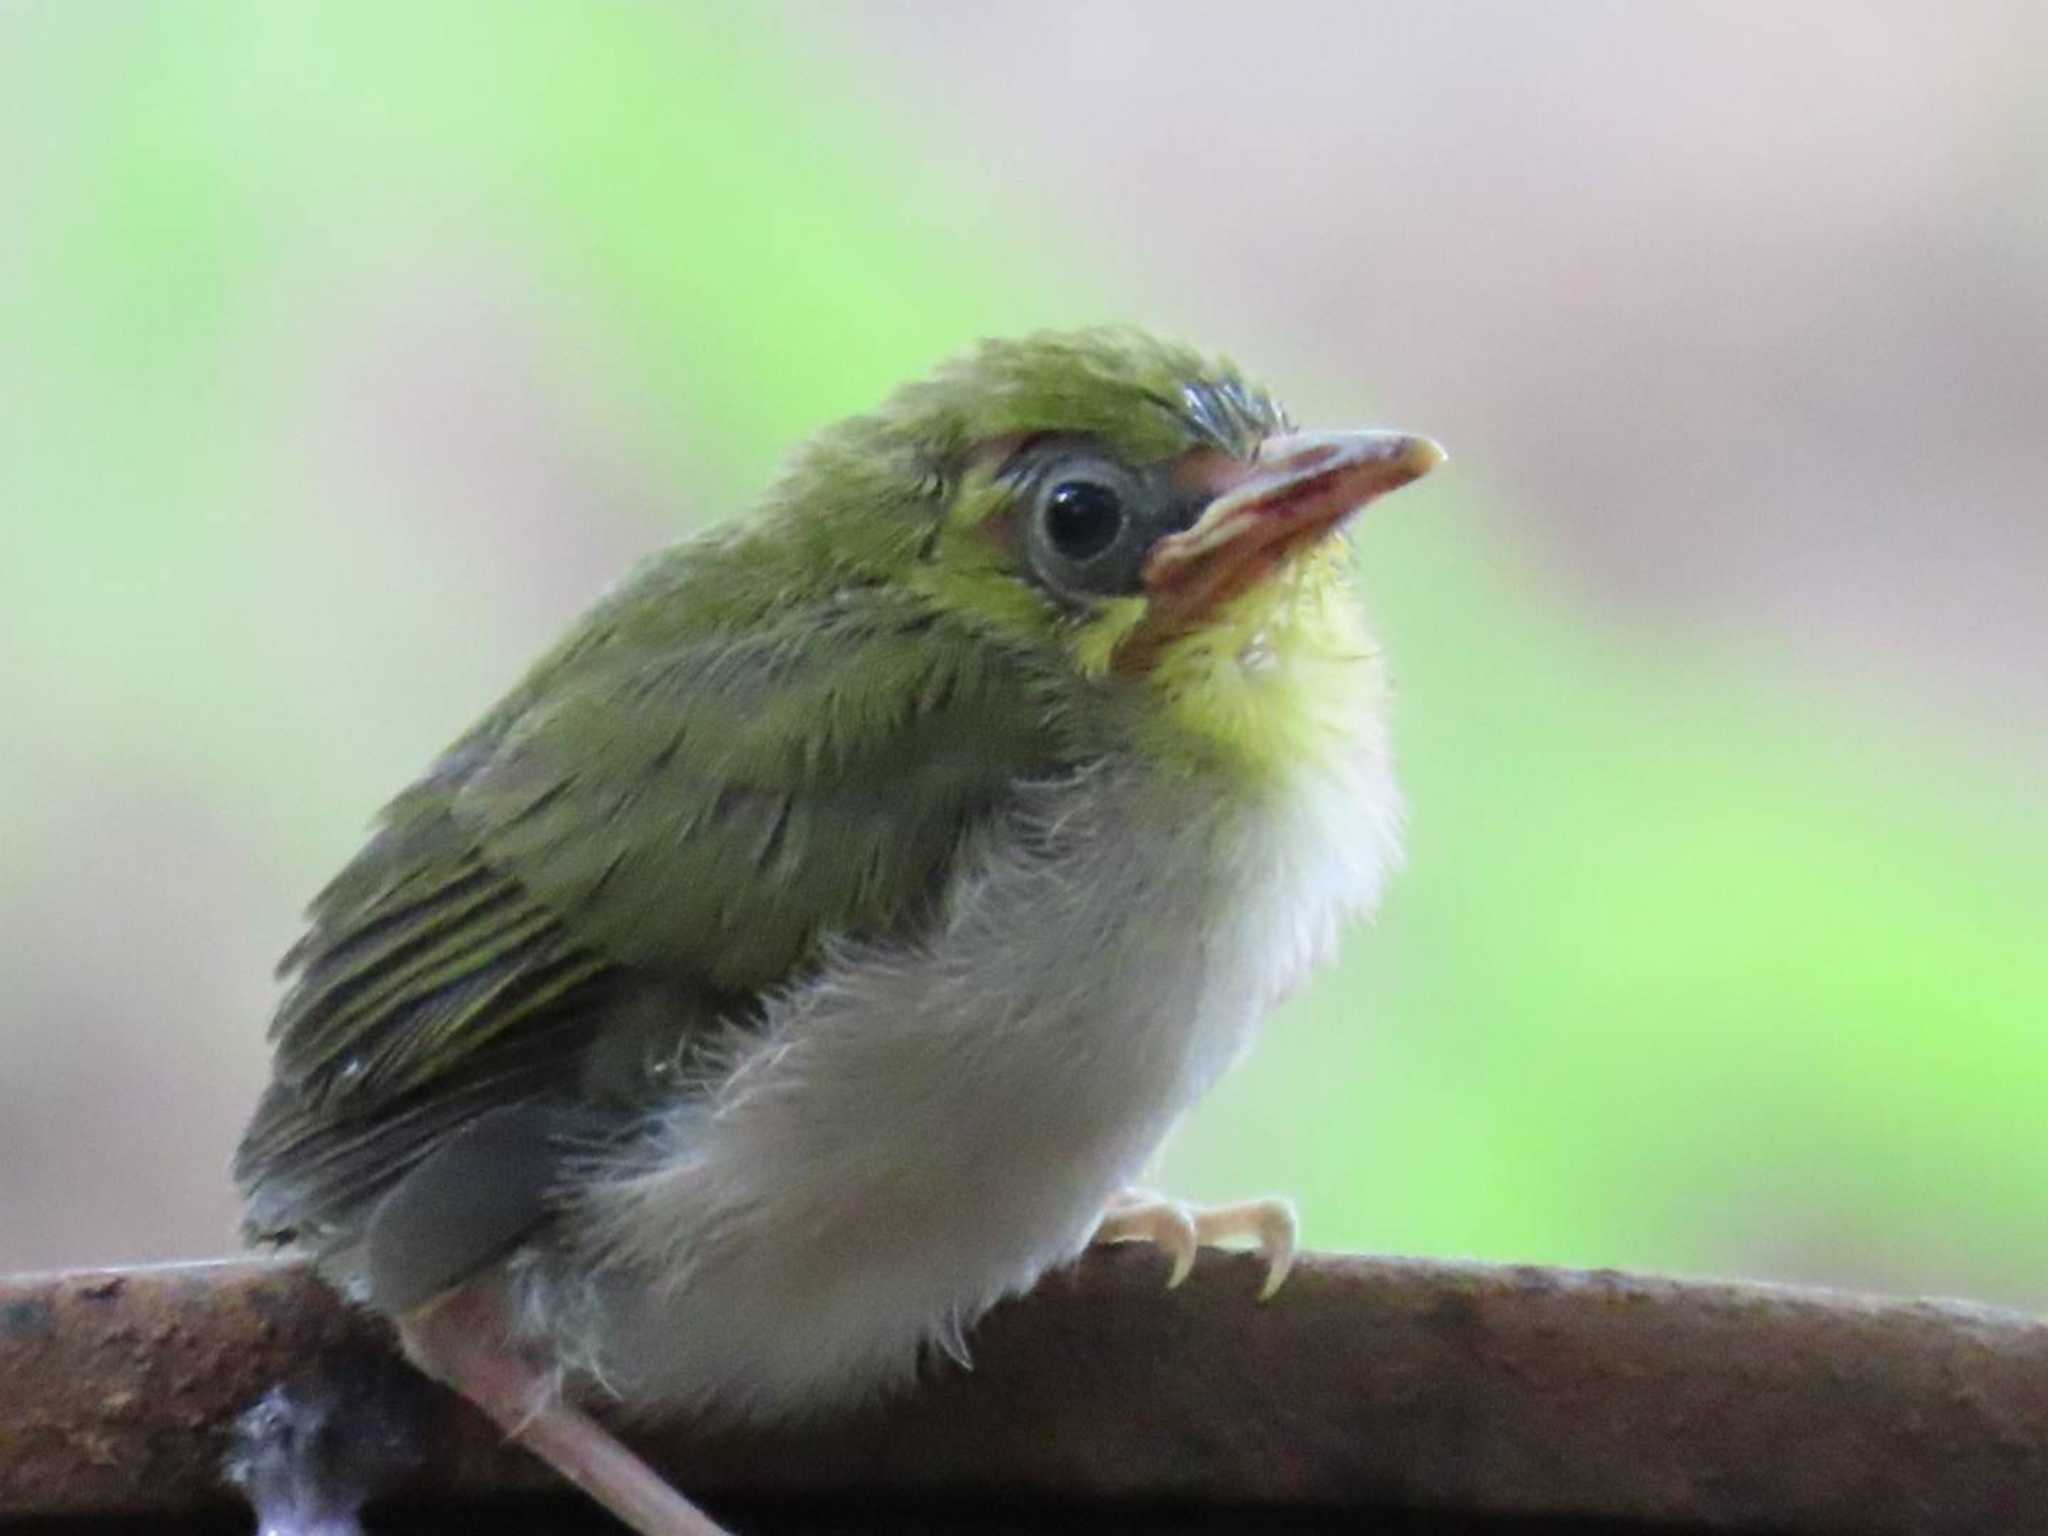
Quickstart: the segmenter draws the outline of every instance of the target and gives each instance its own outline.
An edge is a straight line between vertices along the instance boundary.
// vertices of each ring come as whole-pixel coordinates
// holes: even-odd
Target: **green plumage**
[[[1126,1197],[1169,1129],[1377,891],[1397,855],[1398,795],[1385,754],[1379,664],[1354,608],[1341,525],[1443,459],[1428,440],[1391,432],[1303,433],[1230,367],[1128,331],[992,341],[810,442],[749,521],[658,554],[594,607],[518,685],[388,807],[372,840],[314,902],[272,1030],[276,1071],[237,1157],[253,1236],[298,1242],[331,1282],[394,1319],[407,1353],[643,1532],[706,1531],[710,1524],[560,1394],[602,1388],[641,1411],[678,1407],[714,1420],[789,1420],[872,1397],[940,1349],[964,1361],[963,1326],[1096,1240],[1159,1240],[1183,1251],[1230,1234],[1257,1236],[1277,1285],[1294,1246],[1291,1207],[1264,1201],[1194,1220],[1182,1204]]]
[[[926,910],[962,836],[1018,779],[1054,770],[1059,754],[1014,666],[986,647],[944,643],[934,618],[881,594],[852,592],[818,607],[798,606],[748,635],[667,633],[654,651],[629,641],[638,596],[692,560],[688,545],[670,553],[601,609],[507,702],[390,807],[379,835],[313,905],[311,931],[286,961],[295,978],[275,1023],[278,1081],[242,1151],[241,1170],[259,1184],[365,1136],[374,1123],[411,1110],[438,1131],[447,1089],[522,1091],[532,1079],[579,1077],[629,978],[672,997],[667,1023],[639,1044],[648,1059],[683,1050],[733,1004],[797,974],[825,934],[890,935]],[[343,1163],[317,1205],[353,1205],[396,1177],[423,1145],[402,1136],[388,1167]]]
[[[1239,451],[1280,419],[1267,398],[1191,353],[1120,332],[994,344],[813,442],[746,529],[704,537],[658,554],[588,614],[505,700],[388,807],[375,838],[312,904],[309,930],[283,964],[291,984],[273,1025],[277,1074],[237,1157],[255,1234],[272,1238],[340,1231],[442,1139],[488,1108],[552,1095],[585,1103],[652,1092],[651,1065],[676,1062],[812,965],[824,939],[905,936],[930,914],[961,846],[1019,784],[1085,761],[1094,717],[1115,711],[1116,682],[1077,677],[1060,630],[1082,621],[1034,593],[1001,544],[953,527],[980,448],[1046,431],[1091,434],[1131,463],[1156,463],[1198,441]],[[962,585],[919,576],[952,564],[968,573]]]

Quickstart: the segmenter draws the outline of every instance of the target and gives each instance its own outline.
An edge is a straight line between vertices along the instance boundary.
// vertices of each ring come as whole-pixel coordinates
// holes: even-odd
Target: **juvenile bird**
[[[750,519],[656,554],[586,614],[504,699],[389,805],[372,840],[314,902],[272,1030],[276,1069],[236,1161],[254,1238],[297,1243],[335,1284],[393,1317],[409,1355],[649,1536],[716,1529],[574,1404],[579,1393],[735,1420],[784,1420],[873,1397],[935,1350],[962,1357],[969,1323],[1096,1241],[1159,1241],[1183,1275],[1199,1243],[1255,1237],[1277,1285],[1293,1249],[1292,1212],[1279,1201],[1200,1211],[1131,1188],[1173,1123],[1244,1049],[1261,1017],[1329,951],[1342,921],[1370,910],[1397,855],[1399,804],[1385,738],[1382,664],[1357,611],[1345,520],[1443,459],[1429,440],[1390,432],[1306,433],[1236,368],[1126,329],[992,340],[809,442]]]

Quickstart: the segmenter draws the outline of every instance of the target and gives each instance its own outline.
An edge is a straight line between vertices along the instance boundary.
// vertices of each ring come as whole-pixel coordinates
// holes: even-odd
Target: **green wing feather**
[[[1057,751],[1014,660],[877,588],[834,593],[739,628],[692,629],[673,592],[654,619],[642,597],[674,576],[660,570],[601,607],[497,709],[388,809],[376,837],[312,905],[309,931],[284,962],[293,982],[273,1024],[278,1074],[237,1159],[255,1229],[269,1236],[329,1223],[387,1187],[443,1135],[496,1104],[573,1085],[606,1031],[657,998],[675,1043],[805,970],[825,937],[899,934],[927,912],[965,836],[1021,780],[1056,770]]]
[[[620,961],[704,979],[722,990],[753,990],[779,982],[810,953],[820,933],[888,930],[919,905],[944,867],[965,821],[1026,774],[1049,767],[1050,745],[1020,682],[987,647],[937,635],[923,619],[878,628],[868,614],[799,618],[736,641],[713,639],[610,668],[527,714],[459,795],[456,809],[492,864],[514,873],[549,909],[574,916],[579,933]]]

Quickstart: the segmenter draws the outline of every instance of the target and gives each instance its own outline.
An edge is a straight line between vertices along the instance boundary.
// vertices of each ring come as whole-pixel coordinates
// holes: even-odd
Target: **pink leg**
[[[506,1337],[498,1300],[487,1284],[474,1282],[404,1316],[399,1329],[408,1354],[423,1370],[460,1392],[517,1441],[584,1490],[641,1536],[729,1536],[726,1531],[680,1494],[602,1426],[560,1396],[545,1373],[521,1356]]]

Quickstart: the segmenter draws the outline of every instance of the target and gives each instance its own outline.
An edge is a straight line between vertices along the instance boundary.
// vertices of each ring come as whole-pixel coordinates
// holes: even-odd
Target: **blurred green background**
[[[746,505],[790,442],[980,334],[1130,318],[1233,352],[1317,424],[1398,423],[1451,444],[1454,469],[1376,512],[1360,544],[1396,671],[1412,857],[1382,919],[1176,1138],[1160,1182],[1201,1197],[1292,1191],[1315,1245],[1791,1278],[2048,1304],[2048,491],[2039,410],[2048,368],[2048,127],[2036,6],[1515,4],[872,6],[109,4],[0,11],[0,1269],[221,1254],[234,1245],[225,1159],[262,1079],[270,964],[371,815],[636,553]]]

